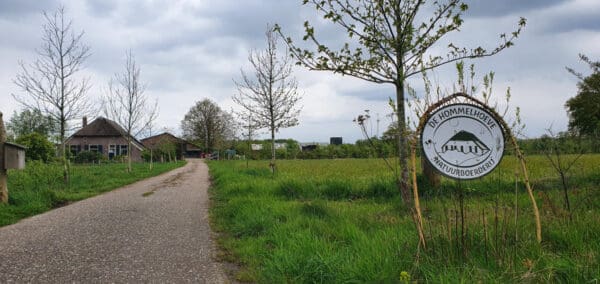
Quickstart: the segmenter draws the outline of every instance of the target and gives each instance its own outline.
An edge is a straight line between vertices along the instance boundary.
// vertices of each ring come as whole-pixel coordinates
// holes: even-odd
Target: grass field
[[[528,163],[538,204],[542,214],[543,244],[536,243],[532,208],[522,183],[515,180],[516,160],[508,155],[493,173],[480,180],[459,183],[445,178],[440,188],[435,189],[420,185],[422,206],[424,214],[427,248],[418,248],[418,239],[410,211],[403,206],[393,180],[393,176],[381,160],[370,159],[278,161],[278,173],[273,179],[268,169],[268,161],[253,161],[248,169],[244,161],[212,161],[209,165],[213,179],[211,216],[214,227],[220,232],[221,257],[242,267],[235,273],[237,280],[263,283],[302,282],[333,283],[478,282],[552,282],[587,283],[600,281],[600,155],[588,155],[582,157],[574,167],[569,180],[572,209],[572,221],[564,209],[559,179],[543,156],[529,157]]]
[[[0,226],[12,224],[24,218],[76,201],[91,197],[99,194],[173,169],[182,166],[186,162],[170,163],[155,163],[153,169],[149,171],[149,164],[133,164],[133,173],[126,173],[127,164],[77,165],[71,167],[71,183],[66,187],[63,182],[61,164],[46,164],[34,161],[28,162],[25,170],[9,170],[8,180],[9,196],[9,204],[0,204]]]

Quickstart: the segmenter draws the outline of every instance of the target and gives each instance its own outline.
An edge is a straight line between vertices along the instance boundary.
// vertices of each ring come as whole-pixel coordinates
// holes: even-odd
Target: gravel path
[[[227,282],[223,269],[214,259],[216,250],[211,238],[208,216],[208,195],[209,179],[207,166],[200,160],[191,159],[186,166],[162,175],[133,184],[108,193],[48,212],[0,229],[0,283],[23,282],[65,283],[70,282],[101,283],[110,282],[143,282],[162,283],[169,282],[220,283]]]

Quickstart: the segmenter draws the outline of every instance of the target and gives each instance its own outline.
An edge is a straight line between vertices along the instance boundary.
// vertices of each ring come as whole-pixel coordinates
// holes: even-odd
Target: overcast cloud
[[[279,23],[292,38],[301,39],[303,22],[308,19],[317,25],[317,32],[331,43],[340,45],[345,36],[340,30],[319,20],[312,8],[301,6],[301,0],[270,0],[174,1],[170,0],[144,1],[88,0],[64,2],[67,16],[72,19],[75,30],[85,30],[84,40],[91,48],[93,54],[85,64],[86,68],[82,75],[90,76],[93,86],[89,93],[91,99],[98,99],[106,89],[108,79],[116,72],[122,72],[126,49],[131,49],[142,69],[142,80],[147,83],[147,94],[159,101],[160,113],[156,129],[169,128],[178,134],[181,119],[194,103],[204,98],[210,98],[226,110],[236,107],[230,98],[235,91],[232,79],[239,78],[240,68],[247,67],[248,50],[265,48],[264,32],[268,23]],[[495,70],[495,92],[500,95],[510,86],[514,105],[521,107],[528,137],[540,136],[551,124],[556,131],[566,129],[567,117],[564,107],[565,101],[576,94],[576,79],[565,71],[565,65],[587,74],[586,66],[578,62],[578,53],[585,53],[593,59],[600,59],[600,0],[517,0],[503,1],[469,0],[470,8],[461,33],[447,39],[471,47],[481,46],[494,47],[500,33],[513,31],[520,16],[528,18],[528,24],[515,46],[493,57],[474,61],[479,74]],[[278,137],[307,141],[327,142],[331,136],[343,136],[346,143],[361,138],[360,130],[351,120],[366,109],[381,117],[379,134],[389,125],[387,98],[395,95],[393,86],[371,84],[360,80],[322,72],[311,72],[299,67],[295,71],[303,96],[303,108],[299,126],[282,130]],[[19,67],[19,61],[32,62],[40,45],[43,10],[53,11],[60,5],[60,1],[16,0],[1,0],[0,5],[0,107],[7,121],[13,111],[22,109],[9,94],[23,94],[12,82]],[[456,76],[452,66],[446,66],[431,75],[449,92]],[[423,88],[419,78],[413,78],[410,83],[420,92]],[[373,131],[378,131],[374,120]]]

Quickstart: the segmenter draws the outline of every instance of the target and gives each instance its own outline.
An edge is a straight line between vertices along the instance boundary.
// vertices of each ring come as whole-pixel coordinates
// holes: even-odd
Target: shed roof
[[[27,150],[27,147],[19,144],[8,142],[3,143],[6,145],[7,145],[17,148],[25,150],[26,148]]]

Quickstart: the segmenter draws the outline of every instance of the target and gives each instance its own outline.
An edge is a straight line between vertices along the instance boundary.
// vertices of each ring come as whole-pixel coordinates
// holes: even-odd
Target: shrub
[[[55,150],[53,144],[49,141],[48,141],[47,137],[38,133],[34,132],[29,134],[20,136],[16,139],[16,143],[20,144],[27,147],[26,152],[26,158],[28,161],[35,160],[46,162],[50,162],[55,155]]]
[[[101,153],[89,151],[82,151],[76,155],[74,159],[75,164],[76,163],[94,163],[104,159],[104,157]]]

